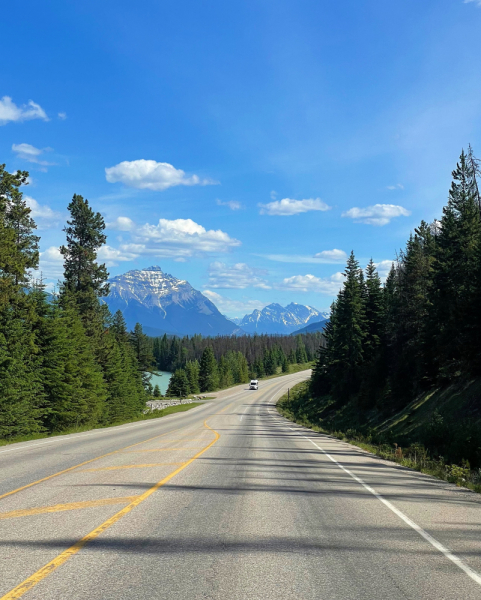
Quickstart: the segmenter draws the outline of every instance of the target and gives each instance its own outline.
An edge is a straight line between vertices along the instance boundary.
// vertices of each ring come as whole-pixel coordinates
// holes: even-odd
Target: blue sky
[[[0,100],[0,159],[10,170],[29,169],[32,181],[25,191],[40,229],[42,273],[53,284],[63,270],[58,253],[67,204],[75,192],[86,197],[108,222],[108,246],[101,253],[112,275],[156,264],[204,292],[229,316],[239,316],[272,302],[299,302],[327,310],[339,287],[346,254],[353,250],[363,266],[372,257],[383,273],[418,222],[439,217],[450,185],[450,175],[462,148],[471,143],[479,157],[481,150],[481,0],[333,0],[153,1],[26,2],[6,5],[2,13]]]

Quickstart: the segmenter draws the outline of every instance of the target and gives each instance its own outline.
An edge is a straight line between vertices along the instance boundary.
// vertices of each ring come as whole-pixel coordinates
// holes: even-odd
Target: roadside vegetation
[[[326,344],[320,349],[311,381],[297,389],[290,402],[282,399],[278,409],[289,418],[356,443],[382,456],[479,491],[481,482],[481,198],[479,186],[480,164],[469,147],[467,154],[463,151],[457,164],[442,217],[430,224],[422,221],[399,253],[383,285],[372,260],[363,272],[352,252],[348,259],[343,286],[331,308],[330,320],[325,329]]]
[[[16,443],[66,435],[111,427],[142,421],[160,418],[172,414],[180,412],[184,412],[202,405],[204,402],[191,402],[193,403],[180,404],[167,407],[161,410],[155,410],[151,412],[142,413],[134,417],[110,423],[106,425],[97,425],[93,427],[85,426],[74,427],[64,430],[51,433],[46,432],[14,437],[0,440],[0,446]]]

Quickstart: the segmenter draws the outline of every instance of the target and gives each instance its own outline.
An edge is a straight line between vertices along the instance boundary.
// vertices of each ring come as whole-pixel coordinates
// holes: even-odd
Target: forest
[[[28,184],[28,171],[10,173],[0,164],[0,439],[11,439],[124,422],[141,416],[152,393],[160,394],[150,384],[151,373],[158,369],[176,371],[169,393],[177,395],[214,390],[247,381],[249,377],[275,373],[279,368],[288,373],[290,363],[306,363],[314,358],[322,339],[320,334],[292,337],[258,336],[239,338],[148,338],[138,323],[130,333],[120,310],[113,315],[102,300],[109,292],[108,273],[105,265],[97,262],[97,252],[106,242],[104,218],[82,196],[75,194],[68,206],[70,216],[64,228],[65,242],[59,249],[63,258],[63,277],[55,294],[48,293],[38,272],[40,238],[36,233],[36,225],[21,190]]]
[[[350,427],[387,442],[386,432],[376,431],[376,425],[410,406],[402,418],[413,420],[415,407],[411,406],[413,399],[422,397],[426,399],[442,397],[438,392],[455,385],[457,407],[448,418],[443,402],[433,405],[429,419],[422,430],[417,430],[417,439],[407,438],[405,443],[424,443],[434,457],[440,455],[454,461],[466,460],[473,466],[481,467],[481,401],[478,393],[473,393],[460,408],[467,390],[481,376],[481,201],[479,185],[480,165],[470,146],[467,152],[462,152],[452,176],[452,183],[441,218],[431,223],[422,221],[409,238],[404,249],[400,250],[383,285],[372,260],[364,271],[353,254],[348,258],[343,286],[331,308],[331,318],[325,330],[326,344],[320,351],[307,394],[299,402],[299,406],[310,404],[311,417],[332,430]]]
[[[324,339],[320,332],[293,336],[258,335],[250,336],[220,336],[212,338],[204,338],[199,335],[181,338],[174,337],[170,339],[166,336],[153,339],[152,350],[157,368],[173,372],[167,394],[178,396],[226,388],[234,384],[245,383],[252,379],[276,374],[279,370],[283,373],[289,373],[289,364],[306,364],[314,360]]]

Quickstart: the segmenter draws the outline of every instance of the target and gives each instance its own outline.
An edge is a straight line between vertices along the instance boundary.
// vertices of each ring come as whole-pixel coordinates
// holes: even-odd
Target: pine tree
[[[184,397],[189,395],[190,391],[189,386],[189,382],[186,373],[184,369],[177,369],[172,376],[169,382],[168,390],[166,395],[169,396]]]
[[[134,355],[136,359],[138,369],[141,374],[144,387],[148,389],[155,360],[153,355],[151,343],[147,335],[143,333],[142,327],[138,322],[135,326],[134,330],[130,335],[130,342],[134,351]]]
[[[68,206],[71,217],[64,229],[67,239],[67,246],[61,246],[60,251],[64,258],[64,264],[65,290],[73,294],[82,316],[88,315],[97,311],[99,297],[106,296],[110,290],[107,283],[108,273],[104,264],[97,264],[97,251],[106,241],[104,220],[100,213],[95,213],[89,205],[88,200],[84,200],[82,196],[75,194]]]
[[[199,378],[200,392],[215,391],[219,386],[219,381],[217,363],[211,346],[207,346],[202,355],[200,363]]]
[[[477,278],[473,276],[479,269],[481,230],[480,215],[472,169],[463,150],[454,173],[447,206],[443,210],[440,233],[436,238],[436,260],[434,264],[434,282],[431,300],[434,307],[434,321],[433,326],[437,331],[435,338],[438,349],[437,363],[441,376],[449,379],[464,369],[463,365],[474,360],[472,353],[478,347],[472,338],[473,330],[473,322],[479,310],[479,295]]]
[[[192,361],[188,361],[186,364],[185,369],[189,383],[190,393],[194,394],[198,394],[200,392],[199,383],[199,362],[196,360]]]

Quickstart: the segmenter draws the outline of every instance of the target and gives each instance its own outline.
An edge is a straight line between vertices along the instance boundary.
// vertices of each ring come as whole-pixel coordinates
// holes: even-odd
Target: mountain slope
[[[155,266],[140,270],[134,270],[110,279],[110,294],[104,299],[112,313],[121,310],[130,330],[139,322],[150,335],[160,335],[164,333],[180,335],[193,335],[197,333],[207,336],[228,335],[235,333],[242,333],[237,326],[222,315],[213,303],[200,292],[194,289],[187,281],[178,279],[169,274],[163,273],[160,267]]]
[[[275,303],[267,306],[261,311],[255,310],[250,314],[245,316],[238,324],[244,332],[253,333],[289,334],[309,324],[325,320],[325,315],[313,307],[292,303],[285,307]]]
[[[323,331],[327,321],[327,319],[323,318],[323,319],[317,322],[313,322],[309,324],[306,326],[294,331],[291,335],[294,335],[308,333],[313,333],[319,331]]]

